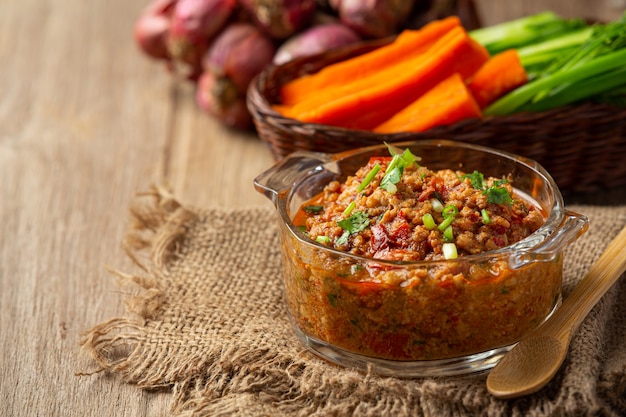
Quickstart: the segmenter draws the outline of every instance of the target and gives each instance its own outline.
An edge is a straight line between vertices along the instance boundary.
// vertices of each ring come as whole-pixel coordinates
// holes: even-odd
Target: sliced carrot
[[[316,73],[297,78],[282,86],[280,93],[283,105],[292,105],[305,99],[312,94],[316,94],[320,89],[350,83],[360,78],[366,77],[400,61],[422,53],[426,50],[439,38],[453,28],[461,25],[460,19],[456,15],[439,20],[433,21],[418,30],[406,30],[400,33],[394,41],[389,44],[376,49],[372,51],[328,66]]]
[[[503,95],[516,88],[524,84],[528,81],[528,76],[520,61],[518,53],[515,49],[510,49],[495,55],[478,70],[469,84],[469,88],[480,107],[484,108]]]
[[[436,126],[451,124],[464,119],[481,117],[481,111],[462,78],[459,74],[455,73],[438,84],[411,104],[380,125],[373,129],[376,133],[421,132]]]
[[[455,27],[440,39],[425,53],[394,65],[365,78],[344,86],[319,90],[316,95],[288,109],[288,116],[302,121],[363,130],[370,130],[386,120],[453,73],[457,72],[466,80],[490,58],[486,49],[470,38],[462,27]]]

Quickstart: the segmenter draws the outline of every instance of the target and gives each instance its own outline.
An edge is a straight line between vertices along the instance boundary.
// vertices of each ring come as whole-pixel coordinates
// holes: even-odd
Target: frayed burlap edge
[[[103,372],[115,374],[126,382],[145,388],[170,387],[174,395],[171,407],[172,414],[183,417],[284,415],[305,416],[361,415],[366,416],[392,415],[403,416],[415,415],[486,416],[511,415],[561,415],[565,412],[577,414],[575,405],[592,400],[589,409],[602,415],[616,415],[606,408],[604,413],[599,398],[571,398],[567,390],[559,388],[559,378],[540,395],[507,402],[496,400],[485,393],[483,375],[447,380],[415,380],[411,381],[380,377],[326,365],[299,347],[286,327],[284,336],[256,346],[246,347],[234,344],[213,357],[202,358],[193,364],[181,364],[176,357],[150,357],[144,349],[144,327],[158,321],[159,313],[168,303],[167,295],[160,286],[159,278],[177,258],[187,230],[197,219],[198,213],[179,204],[167,189],[155,186],[141,196],[151,197],[152,203],[135,205],[131,210],[133,221],[125,244],[129,257],[147,274],[148,278],[112,270],[122,285],[135,284],[142,290],[127,300],[127,310],[137,314],[136,318],[115,318],[94,327],[83,335],[81,345],[93,358],[100,368],[90,374]],[[611,396],[615,388],[624,393],[624,373],[614,372],[599,381],[599,388],[612,403],[621,406],[623,398]],[[251,327],[243,331],[276,335],[276,327]],[[607,297],[604,308],[611,309],[616,297]],[[140,253],[150,252],[149,260],[140,260]],[[283,343],[279,353],[269,346]],[[158,360],[160,367],[151,366]]]

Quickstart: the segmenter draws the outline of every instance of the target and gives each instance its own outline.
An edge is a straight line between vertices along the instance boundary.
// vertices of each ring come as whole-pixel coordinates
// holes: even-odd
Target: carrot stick
[[[376,133],[421,132],[436,126],[451,124],[467,118],[481,117],[481,111],[460,75],[456,73],[447,78],[389,119],[373,129]]]
[[[426,50],[439,38],[453,28],[461,25],[460,19],[454,15],[444,19],[433,21],[418,30],[406,30],[400,33],[393,42],[369,52],[328,66],[314,74],[303,76],[293,80],[283,86],[280,91],[282,103],[286,105],[291,105],[303,100],[311,94],[317,93],[320,89],[352,82],[360,78],[366,77],[400,61],[422,53]]]
[[[424,54],[396,64],[369,77],[357,81],[349,85],[321,90],[314,96],[304,102],[297,104],[287,111],[287,116],[306,122],[319,123],[355,129],[370,130],[387,119],[444,79],[457,71],[464,80],[470,77],[490,58],[486,49],[470,38],[462,27],[455,27],[439,40]]]
[[[495,55],[476,72],[469,84],[469,88],[480,107],[485,108],[494,101],[510,91],[524,84],[529,80],[526,72],[520,61],[518,53],[515,49],[510,49]]]

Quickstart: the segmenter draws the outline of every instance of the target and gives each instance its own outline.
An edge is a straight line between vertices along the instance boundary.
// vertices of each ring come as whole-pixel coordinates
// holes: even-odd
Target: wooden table
[[[135,193],[146,189],[154,182],[168,182],[181,200],[198,206],[243,207],[270,203],[253,189],[252,179],[273,163],[267,148],[253,134],[230,131],[197,109],[190,84],[175,82],[163,68],[141,55],[132,40],[132,24],[147,0],[69,1],[24,0],[3,2],[0,19],[0,416],[168,416],[169,394],[148,392],[103,376],[79,377],[74,374],[93,369],[90,359],[79,351],[80,332],[123,311],[122,298],[115,288],[115,279],[104,269],[107,264],[123,270],[133,270],[120,246],[127,222],[127,209]],[[550,8],[564,15],[595,17],[604,20],[618,16],[626,4],[623,0],[576,1],[550,0],[517,2],[477,1],[484,23],[492,23]]]

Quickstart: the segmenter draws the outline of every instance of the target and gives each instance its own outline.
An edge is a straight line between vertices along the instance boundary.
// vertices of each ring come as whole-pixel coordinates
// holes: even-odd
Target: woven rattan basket
[[[313,56],[297,59],[282,65],[267,67],[252,83],[248,92],[248,107],[253,117],[259,137],[268,144],[273,157],[277,160],[295,151],[302,150],[332,153],[386,142],[390,143],[409,140],[441,138],[467,142],[503,150],[536,160],[548,170],[563,191],[584,192],[607,188],[626,186],[626,108],[610,106],[605,104],[587,103],[563,107],[544,112],[524,113],[463,121],[453,125],[437,127],[422,133],[403,133],[384,135],[317,124],[307,124],[282,116],[272,109],[270,105],[279,103],[279,89],[286,82],[304,74],[313,73],[332,63],[367,52],[390,41],[384,40],[363,43]]]

